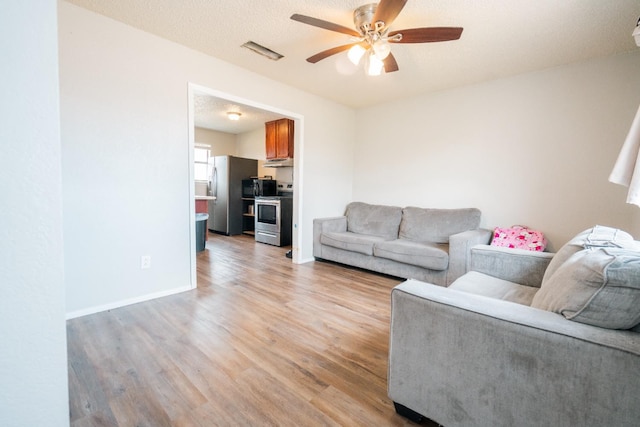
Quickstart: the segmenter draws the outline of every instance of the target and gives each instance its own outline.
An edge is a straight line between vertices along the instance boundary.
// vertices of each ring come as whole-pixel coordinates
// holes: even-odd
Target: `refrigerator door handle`
[[[214,197],[217,197],[217,169],[214,165],[214,167],[212,171],[211,185],[212,189],[211,189],[213,198]],[[214,202],[215,204],[215,199]]]

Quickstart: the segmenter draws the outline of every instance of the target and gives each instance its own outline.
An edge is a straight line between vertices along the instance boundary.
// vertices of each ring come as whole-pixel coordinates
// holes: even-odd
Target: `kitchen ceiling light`
[[[241,113],[239,112],[227,112],[227,115],[229,119],[233,121],[237,121],[240,119],[241,115]]]

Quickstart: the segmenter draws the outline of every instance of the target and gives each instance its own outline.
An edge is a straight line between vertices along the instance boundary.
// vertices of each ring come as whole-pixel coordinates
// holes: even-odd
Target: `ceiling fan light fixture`
[[[368,54],[365,66],[366,70],[366,74],[370,76],[377,76],[381,74],[384,66],[384,63],[377,56],[373,50]]]
[[[373,43],[373,49],[377,58],[382,61],[387,58],[391,51],[390,45],[386,39],[382,38]]]
[[[349,59],[354,65],[358,65],[366,51],[363,47],[357,44],[356,44],[349,49],[348,54],[347,54]]]
[[[241,115],[241,113],[239,112],[227,112],[227,116],[229,120],[236,121],[237,121],[240,119]]]

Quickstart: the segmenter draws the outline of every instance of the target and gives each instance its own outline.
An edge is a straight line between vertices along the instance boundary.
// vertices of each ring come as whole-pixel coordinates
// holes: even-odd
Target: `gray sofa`
[[[492,231],[479,229],[481,211],[475,208],[461,209],[430,209],[376,205],[359,202],[353,202],[348,205],[344,216],[315,219],[313,230],[313,253],[315,258],[333,261],[397,277],[424,280],[444,287],[467,271],[468,255],[472,246],[490,241]]]
[[[414,280],[405,281],[393,290],[388,382],[388,392],[399,413],[415,420],[423,416],[446,426],[639,426],[640,422],[640,255],[637,242],[628,234],[611,228],[597,226],[578,235],[554,254],[533,252],[480,245],[471,250],[470,271],[446,288]]]

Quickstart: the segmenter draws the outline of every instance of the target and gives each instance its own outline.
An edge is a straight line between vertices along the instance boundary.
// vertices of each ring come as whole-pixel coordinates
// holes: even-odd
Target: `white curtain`
[[[640,107],[639,107],[623,146],[609,178],[609,182],[622,185],[629,187],[627,199],[627,203],[640,206]]]

